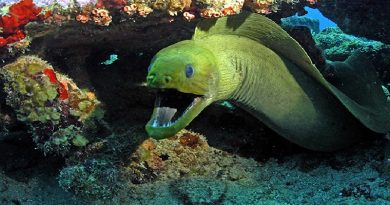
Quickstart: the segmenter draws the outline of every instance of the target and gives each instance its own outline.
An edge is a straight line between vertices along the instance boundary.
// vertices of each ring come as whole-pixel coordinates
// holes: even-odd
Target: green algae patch
[[[72,140],[72,144],[78,147],[82,147],[87,145],[89,141],[84,136],[80,135],[76,135]]]
[[[55,124],[59,123],[59,119],[60,111],[54,107],[46,106],[47,104],[51,104],[58,95],[56,85],[50,82],[49,78],[42,73],[41,73],[43,69],[51,67],[48,63],[34,56],[25,56],[27,57],[22,57],[13,63],[4,66],[0,73],[5,80],[4,87],[5,93],[8,93],[7,104],[16,110],[18,120],[22,121],[46,123],[50,121]]]
[[[32,130],[33,139],[37,146],[46,154],[51,153],[64,156],[70,153],[71,150],[83,148],[90,142],[90,138],[89,133],[93,133],[93,130],[99,128],[96,124],[103,118],[104,112],[98,115],[93,114],[100,103],[97,99],[95,94],[86,89],[81,89],[67,76],[58,72],[47,62],[35,56],[22,56],[12,63],[5,65],[0,71],[0,80],[4,83],[3,90],[6,95],[6,104],[12,108],[15,112],[18,120],[28,125]]]

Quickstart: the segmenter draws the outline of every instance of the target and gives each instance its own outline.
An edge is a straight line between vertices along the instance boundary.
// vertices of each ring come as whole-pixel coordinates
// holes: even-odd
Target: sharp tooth
[[[157,127],[158,125],[157,120],[155,118],[152,124],[152,127]]]
[[[195,97],[197,98],[194,98],[193,102],[191,103],[191,107],[192,106],[200,101],[202,99],[199,97]]]
[[[168,124],[173,117],[177,111],[177,109],[168,107],[157,107],[156,113],[156,118],[157,124],[158,124],[165,127],[165,126],[169,126]]]

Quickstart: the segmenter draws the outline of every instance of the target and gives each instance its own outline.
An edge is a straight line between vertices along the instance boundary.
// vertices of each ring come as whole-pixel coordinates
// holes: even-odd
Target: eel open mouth
[[[157,95],[155,103],[155,109],[152,117],[150,121],[152,127],[156,128],[161,127],[169,127],[173,125],[182,117],[186,115],[188,111],[190,111],[193,107],[195,105],[202,100],[202,96],[197,95],[193,94],[185,93],[180,92],[174,89],[160,89],[157,91]]]
[[[184,128],[206,107],[212,103],[212,98],[200,95],[190,94],[180,92],[174,89],[168,89],[166,90],[158,90],[157,95],[156,101],[153,113],[151,118],[145,127],[147,132],[150,137],[157,139],[162,139],[173,136],[178,132]]]

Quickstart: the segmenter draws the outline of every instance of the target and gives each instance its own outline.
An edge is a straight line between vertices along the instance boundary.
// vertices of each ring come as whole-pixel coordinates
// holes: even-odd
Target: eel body
[[[390,131],[390,109],[380,84],[367,62],[363,61],[361,56],[353,56],[345,62],[333,63],[345,83],[337,88],[326,81],[315,67],[301,46],[276,24],[265,17],[256,14],[245,13],[235,16],[222,18],[218,20],[205,20],[199,24],[192,40],[183,41],[163,49],[153,58],[147,78],[147,86],[160,90],[152,117],[145,127],[150,136],[159,139],[171,136],[186,126],[206,107],[215,101],[232,100],[282,136],[299,145],[313,150],[330,151],[342,148],[358,140],[365,127],[373,131],[383,133]],[[179,102],[185,105],[174,105]]]

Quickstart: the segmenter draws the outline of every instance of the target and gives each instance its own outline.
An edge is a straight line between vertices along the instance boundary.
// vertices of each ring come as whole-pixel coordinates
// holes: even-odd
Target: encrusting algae
[[[132,161],[130,165],[123,168],[123,174],[131,176],[132,182],[136,184],[141,183],[145,183],[149,181],[156,181],[174,179],[182,177],[196,176],[221,177],[222,179],[235,181],[247,178],[252,175],[243,169],[251,170],[246,163],[240,162],[235,156],[209,146],[205,137],[200,134],[186,130],[182,130],[173,137],[166,139],[157,141],[150,138],[143,142],[131,157]]]
[[[113,195],[122,191],[128,193],[128,190],[137,191],[148,186],[155,186],[180,179],[190,179],[194,177],[204,177],[217,178],[221,181],[233,181],[241,183],[249,183],[258,176],[254,170],[260,169],[252,159],[246,159],[242,158],[237,155],[228,153],[214,148],[208,145],[206,138],[200,134],[186,130],[183,130],[176,135],[170,138],[161,140],[147,139],[141,143],[132,153],[128,152],[129,146],[131,142],[125,141],[129,136],[123,136],[115,134],[107,138],[96,147],[99,151],[90,151],[87,158],[73,156],[69,160],[69,165],[60,171],[59,178],[59,183],[62,188],[68,191],[75,193],[78,197],[90,199],[108,199],[113,197]],[[108,156],[100,154],[113,151],[118,153],[114,156]],[[135,130],[131,135],[143,135],[143,133]],[[123,147],[117,147],[119,142]],[[91,142],[87,147],[93,146]]]
[[[52,152],[63,155],[67,153],[72,146],[81,147],[86,145],[88,141],[82,132],[85,122],[96,115],[92,114],[100,103],[96,98],[95,94],[86,90],[81,90],[71,79],[66,76],[56,72],[47,62],[35,56],[22,56],[14,62],[4,66],[0,71],[1,77],[4,84],[4,93],[6,93],[6,104],[14,109],[17,115],[17,119],[32,127],[35,142],[45,153]]]

